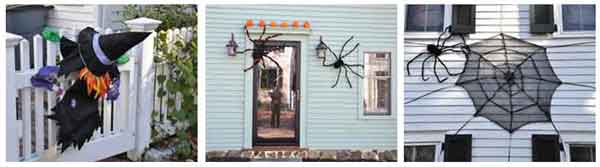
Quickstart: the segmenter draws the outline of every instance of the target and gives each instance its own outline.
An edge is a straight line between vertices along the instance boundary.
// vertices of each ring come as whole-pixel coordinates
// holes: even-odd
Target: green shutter
[[[530,28],[530,32],[533,33],[552,33],[556,31],[556,26],[554,22],[553,5],[530,5],[529,12]]]
[[[452,27],[451,32],[454,33],[459,33],[463,34],[474,33],[475,31],[475,13],[476,9],[475,5],[453,5],[452,8]]]

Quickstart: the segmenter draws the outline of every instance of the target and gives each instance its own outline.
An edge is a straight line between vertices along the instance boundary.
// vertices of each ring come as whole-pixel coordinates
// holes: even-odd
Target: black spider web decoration
[[[427,63],[433,64],[433,73],[439,83],[446,81],[448,77],[439,77],[437,66],[439,63],[449,76],[458,76],[457,81],[452,85],[434,90],[405,102],[406,105],[424,97],[456,86],[461,87],[466,91],[470,98],[476,111],[471,119],[465,122],[454,134],[458,134],[474,117],[484,117],[509,132],[511,140],[513,132],[528,124],[538,122],[550,122],[560,139],[560,133],[553,121],[551,115],[551,104],[554,93],[558,87],[564,84],[595,89],[593,86],[561,81],[556,74],[547,56],[547,48],[502,33],[481,41],[467,45],[462,34],[451,34],[442,39],[450,28],[446,28],[435,44],[427,44],[427,51],[419,54],[407,62],[407,72],[410,76],[410,66],[418,59],[423,59],[421,65],[421,79],[426,82],[429,78],[425,76],[425,67]],[[462,53],[465,59],[465,63],[460,72],[452,73],[440,57],[449,53]],[[459,43],[452,45],[446,45],[447,41],[457,37],[461,38]],[[593,42],[578,43],[551,47],[566,47]],[[510,145],[507,158],[510,162]]]
[[[348,71],[361,78],[363,78],[364,77],[352,69],[352,67],[358,67],[363,68],[365,67],[361,64],[350,64],[346,63],[343,59],[352,53],[357,49],[360,44],[361,43],[356,43],[354,47],[349,51],[345,53],[344,54],[344,49],[349,42],[355,37],[351,36],[342,46],[339,53],[337,54],[326,44],[323,41],[321,36],[320,39],[320,44],[321,44],[332,54],[335,59],[334,63],[326,64],[326,56],[323,58],[322,65],[326,67],[333,67],[334,69],[338,69],[338,73],[337,76],[336,81],[331,87],[331,88],[335,88],[338,84],[342,70],[344,70],[344,74],[346,79],[346,81],[350,88],[352,88],[352,84],[351,83],[348,75]]]

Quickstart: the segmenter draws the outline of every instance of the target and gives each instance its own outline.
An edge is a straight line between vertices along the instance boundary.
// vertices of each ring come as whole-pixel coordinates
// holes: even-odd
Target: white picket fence
[[[7,161],[95,161],[126,152],[129,158],[135,160],[139,159],[145,148],[149,144],[151,131],[150,127],[151,113],[156,105],[154,83],[155,85],[154,43],[155,32],[142,43],[129,51],[130,62],[119,66],[121,76],[120,98],[114,102],[101,100],[100,112],[103,124],[95,133],[91,140],[80,150],[70,148],[63,153],[59,152],[56,142],[57,127],[54,122],[43,117],[49,115],[58,98],[55,94],[39,88],[32,88],[30,78],[44,65],[55,65],[60,58],[58,44],[43,40],[41,36],[35,35],[32,42],[26,40],[19,36],[8,33],[6,41],[7,83],[7,99],[6,103],[7,129],[6,151]],[[131,31],[153,32],[160,23],[160,21],[144,18],[125,21]],[[65,88],[69,86],[69,81],[65,81],[60,84]],[[16,68],[17,57],[19,58],[20,68]],[[33,66],[29,63],[31,56],[34,60]],[[98,32],[111,33],[110,29]],[[64,33],[77,34],[77,31],[60,33]],[[42,58],[45,52],[47,59]]]
[[[155,113],[154,121],[164,123],[162,122],[166,122],[168,114],[174,110],[168,108],[167,99],[171,98],[175,99],[175,110],[179,110],[181,107],[182,98],[181,94],[175,94],[170,92],[166,89],[166,95],[162,97],[158,97],[159,88],[164,86],[160,84],[162,83],[155,82],[154,89],[154,102],[153,111],[157,113]],[[165,31],[168,43],[173,43],[178,40],[182,40],[186,43],[194,42],[196,41],[191,41],[195,32],[193,27],[187,27],[181,28],[172,29]],[[173,74],[173,67],[163,62],[164,63],[156,63],[154,68],[155,72],[155,77],[159,75],[165,75],[167,80],[171,79],[169,74]],[[178,57],[191,56],[182,50],[181,50],[174,51],[179,53]],[[169,45],[167,49],[181,49],[173,45]]]

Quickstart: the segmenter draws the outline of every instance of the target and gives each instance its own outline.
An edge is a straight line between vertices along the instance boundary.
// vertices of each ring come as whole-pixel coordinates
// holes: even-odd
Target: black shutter
[[[475,5],[453,5],[452,8],[452,27],[451,32],[454,33],[459,33],[463,34],[474,33],[475,31]]]
[[[533,135],[532,138],[532,161],[537,162],[559,162],[560,160],[560,148],[559,139],[557,135]]]
[[[530,32],[533,33],[551,33],[556,31],[556,26],[554,22],[553,5],[530,5],[529,13],[530,27]]]
[[[443,145],[444,153],[444,161],[449,162],[470,162],[471,160],[472,137],[471,135],[446,135],[445,137],[445,141]]]

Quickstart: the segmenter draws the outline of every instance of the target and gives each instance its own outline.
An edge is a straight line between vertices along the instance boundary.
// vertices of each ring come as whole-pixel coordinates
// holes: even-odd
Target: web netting
[[[476,110],[475,116],[480,116],[488,119],[510,132],[512,132],[529,123],[538,122],[547,122],[551,121],[550,113],[552,96],[561,83],[561,81],[554,72],[552,67],[546,55],[546,48],[503,34],[498,35],[476,43],[469,45],[470,52],[466,57],[466,61],[464,71],[459,77],[455,84],[465,89],[471,99]]]

